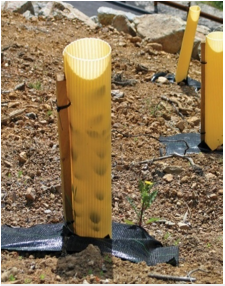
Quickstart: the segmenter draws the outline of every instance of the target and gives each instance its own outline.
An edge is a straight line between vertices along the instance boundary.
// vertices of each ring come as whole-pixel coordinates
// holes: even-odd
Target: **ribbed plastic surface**
[[[91,38],[85,38],[73,42],[66,47],[63,52],[68,96],[71,102],[70,110],[72,161],[72,202],[75,233],[80,236],[96,237],[102,238],[108,235],[112,236],[111,215],[111,97],[110,93],[111,85],[111,49],[108,43],[99,39]]]
[[[200,7],[198,6],[191,6],[189,10],[187,22],[186,27],[183,38],[182,43],[178,64],[175,77],[176,82],[178,83],[185,79],[186,79],[187,76],[192,53],[195,35],[199,18],[200,12]]]
[[[214,32],[206,35],[205,54],[206,65],[205,70],[205,141],[211,150],[215,150],[219,146],[223,144],[223,32]]]

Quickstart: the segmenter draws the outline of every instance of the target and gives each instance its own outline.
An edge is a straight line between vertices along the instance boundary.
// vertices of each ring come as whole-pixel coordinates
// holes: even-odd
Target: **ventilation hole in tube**
[[[107,171],[107,167],[105,166],[98,166],[94,168],[94,170],[99,176],[103,176],[106,172]]]
[[[102,191],[98,191],[96,194],[96,198],[101,201],[104,199],[104,193]]]
[[[101,220],[100,215],[94,212],[93,211],[90,215],[90,219],[93,223],[98,224],[100,221]]]

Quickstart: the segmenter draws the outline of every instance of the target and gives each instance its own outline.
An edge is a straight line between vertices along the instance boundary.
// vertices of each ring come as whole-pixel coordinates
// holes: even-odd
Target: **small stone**
[[[215,175],[211,173],[207,173],[205,176],[207,180],[210,180],[218,178],[215,176],[217,175]]]
[[[55,277],[56,281],[61,281],[61,277],[58,275]]]
[[[25,83],[22,83],[18,84],[15,88],[15,90],[25,90]]]
[[[25,163],[27,160],[26,152],[21,152],[19,155],[19,162],[21,163]]]
[[[183,192],[179,191],[177,193],[177,197],[182,198],[183,196]]]
[[[124,42],[119,42],[118,45],[122,47],[126,47],[128,45]]]
[[[42,107],[43,109],[48,111],[52,109],[50,105],[48,104],[43,104]]]
[[[189,123],[190,124],[194,126],[198,126],[200,123],[200,118],[196,117],[192,117],[187,120]]]
[[[167,113],[163,113],[162,116],[165,120],[171,120],[171,115]]]
[[[87,280],[85,278],[83,281],[83,284],[89,284]]]
[[[142,42],[142,39],[140,37],[136,36],[130,38],[130,42],[134,43],[141,42]]]
[[[168,181],[168,183],[173,181],[173,175],[171,174],[165,174],[167,175],[163,176],[163,178],[167,183]]]
[[[30,187],[26,190],[26,195],[25,196],[28,201],[34,201],[36,197],[36,193],[35,189],[34,189]]]
[[[26,116],[30,119],[36,119],[36,114],[33,112],[29,112],[31,113],[27,113]]]
[[[217,198],[218,198],[216,194],[213,194],[209,195],[209,198],[212,200],[217,200]]]
[[[187,176],[185,176],[181,178],[181,183],[184,183],[189,181],[189,177]]]
[[[181,132],[185,129],[185,125],[184,121],[179,121],[176,125],[176,126]]]
[[[164,84],[168,82],[167,78],[163,77],[159,77],[156,81],[158,83]]]
[[[12,108],[16,107],[20,105],[20,102],[11,102],[8,104],[8,108]]]
[[[6,166],[7,167],[11,168],[12,166],[12,164],[8,161],[5,160],[4,163]]]
[[[189,225],[185,223],[181,222],[178,223],[179,228],[185,230],[189,229]]]
[[[113,90],[111,91],[111,95],[115,101],[115,99],[123,98],[124,97],[124,93],[122,91],[118,90]]]
[[[174,226],[175,224],[175,223],[170,221],[166,221],[165,224],[165,225],[170,226]]]
[[[183,172],[185,170],[178,166],[168,166],[164,168],[163,171],[164,173],[175,174],[179,174]]]
[[[46,214],[50,214],[52,211],[48,209],[49,210],[45,210],[44,213]]]
[[[87,263],[89,267],[90,266],[93,266],[94,265],[94,261],[92,260]]]
[[[218,192],[219,195],[223,195],[223,189],[220,189]]]

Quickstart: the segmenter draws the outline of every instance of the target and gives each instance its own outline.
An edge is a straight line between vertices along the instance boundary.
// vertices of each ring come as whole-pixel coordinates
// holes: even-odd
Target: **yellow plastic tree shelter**
[[[111,195],[111,48],[108,43],[96,38],[85,38],[72,42],[63,50],[67,89],[67,94],[71,103],[69,114],[70,124],[72,164],[71,162],[72,182],[72,190],[73,228],[75,233],[80,236],[103,238],[108,235],[112,237]]]
[[[211,150],[215,150],[218,147],[223,144],[223,32],[212,32],[206,36],[205,53],[205,59],[206,63],[205,68],[205,142]]]
[[[191,6],[189,9],[188,17],[186,27],[184,34],[179,58],[175,77],[175,81],[178,83],[182,81],[187,78],[188,74],[189,66],[191,58],[193,47],[195,35],[199,18],[200,12],[200,7],[198,6]]]

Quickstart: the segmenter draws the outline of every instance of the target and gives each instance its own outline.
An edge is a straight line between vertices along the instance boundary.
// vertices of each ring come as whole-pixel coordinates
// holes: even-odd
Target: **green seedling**
[[[9,277],[10,282],[11,281],[15,281],[15,277],[11,274]]]
[[[42,282],[45,278],[45,275],[43,274],[40,275],[40,279]]]
[[[22,176],[23,172],[21,171],[22,170],[18,171],[18,177],[20,178]]]
[[[111,263],[112,263],[112,260],[107,254],[104,258],[106,262]]]
[[[53,112],[52,110],[48,110],[47,113],[48,116],[51,116]]]
[[[37,90],[40,90],[41,88],[41,82],[39,81],[34,82],[36,83],[31,83],[27,86],[29,86],[29,88],[33,88]]]
[[[179,245],[180,241],[180,239],[178,239],[174,241],[174,245],[176,246]]]
[[[211,243],[207,243],[207,247],[210,248],[212,246]]]
[[[88,271],[88,275],[91,275],[93,273],[92,269],[89,269]]]
[[[24,281],[24,284],[30,284],[32,280],[28,278],[27,277]]]
[[[139,184],[139,190],[141,194],[141,210],[139,211],[133,200],[129,197],[127,199],[131,206],[134,210],[136,214],[139,226],[142,226],[144,214],[147,209],[149,209],[156,197],[158,192],[159,191],[155,190],[151,192],[151,190],[154,184],[148,181],[142,182],[144,181],[140,181]],[[133,222],[126,220],[126,223],[131,224],[133,224]],[[146,223],[150,223],[151,219]],[[152,220],[154,220],[153,217]]]
[[[166,240],[169,238],[170,234],[168,231],[164,236],[163,239]]]

